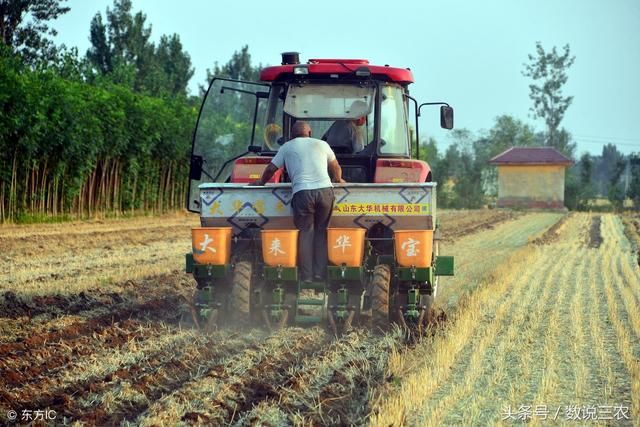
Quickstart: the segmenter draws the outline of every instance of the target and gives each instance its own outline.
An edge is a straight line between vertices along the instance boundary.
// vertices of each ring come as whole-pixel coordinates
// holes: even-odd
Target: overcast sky
[[[246,44],[255,64],[277,65],[282,51],[299,51],[304,62],[310,58],[364,58],[375,64],[412,68],[416,82],[410,92],[421,101],[446,101],[455,108],[456,128],[466,128],[478,135],[492,127],[497,116],[508,113],[542,130],[544,122],[530,118],[529,79],[522,75],[523,65],[539,40],[546,49],[569,44],[576,59],[563,92],[575,98],[562,123],[578,143],[578,152],[600,153],[604,143],[613,142],[624,152],[640,151],[640,115],[637,103],[640,99],[640,0],[584,0],[382,1],[357,2],[326,0],[319,2],[291,1],[133,0],[134,11],[142,10],[153,28],[152,38],[157,41],[162,34],[178,34],[195,67],[195,74],[190,84],[193,93],[204,83],[206,69],[229,60],[232,54]],[[89,45],[89,24],[92,17],[113,4],[112,0],[67,0],[71,11],[52,23],[59,33],[57,42],[78,47],[83,55]],[[421,133],[436,137],[443,150],[448,142],[446,131],[438,129],[437,109],[424,116],[420,124]]]

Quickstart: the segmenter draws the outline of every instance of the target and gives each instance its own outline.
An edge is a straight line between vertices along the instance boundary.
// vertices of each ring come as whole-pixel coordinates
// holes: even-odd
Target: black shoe
[[[301,282],[306,283],[312,283],[313,281],[313,279],[309,278],[305,278],[307,279],[301,279]]]

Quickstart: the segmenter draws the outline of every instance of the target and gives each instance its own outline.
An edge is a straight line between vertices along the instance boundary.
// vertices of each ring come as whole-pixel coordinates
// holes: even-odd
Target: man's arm
[[[262,186],[266,184],[265,183],[269,181],[274,174],[279,168],[275,165],[273,163],[269,163],[263,172],[261,177],[259,180],[255,181],[249,185],[258,185]]]
[[[342,171],[337,159],[334,158],[334,159],[328,162],[328,172],[332,182],[337,183],[342,183],[347,182],[342,179]]]

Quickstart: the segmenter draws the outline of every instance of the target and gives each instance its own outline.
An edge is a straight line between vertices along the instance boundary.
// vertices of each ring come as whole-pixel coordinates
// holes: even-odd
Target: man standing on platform
[[[294,222],[299,231],[298,244],[298,265],[300,272],[300,279],[307,282],[324,280],[326,276],[327,258],[327,239],[326,230],[332,213],[334,198],[332,182],[343,182],[341,168],[333,152],[327,142],[311,137],[311,128],[307,122],[298,121],[293,125],[292,132],[293,138],[283,145],[264,171],[260,179],[252,185],[264,185],[278,169],[284,166],[291,180],[293,197],[291,202]]]

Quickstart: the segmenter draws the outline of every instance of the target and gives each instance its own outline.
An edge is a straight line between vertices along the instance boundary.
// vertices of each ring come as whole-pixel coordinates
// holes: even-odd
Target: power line
[[[618,137],[607,137],[588,135],[573,135],[577,138],[582,138],[596,140],[607,140],[605,141],[614,140],[620,140],[624,141],[639,142],[640,144],[640,139],[636,138]]]
[[[625,146],[636,147],[640,148],[640,140],[639,142],[635,144],[631,143],[617,142],[613,141],[595,140],[588,139],[584,138],[574,138],[575,141],[587,144],[591,144],[604,145],[611,144],[617,146]]]

